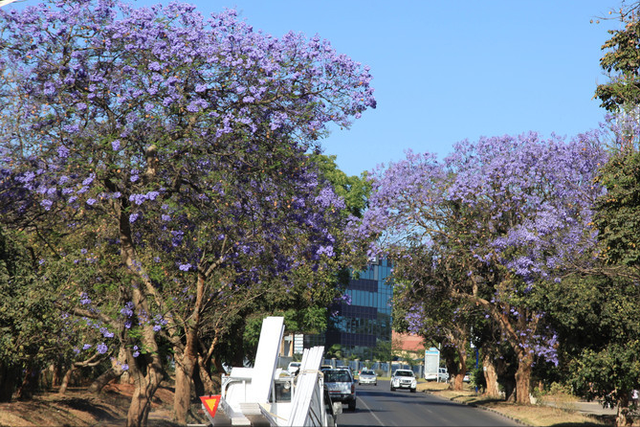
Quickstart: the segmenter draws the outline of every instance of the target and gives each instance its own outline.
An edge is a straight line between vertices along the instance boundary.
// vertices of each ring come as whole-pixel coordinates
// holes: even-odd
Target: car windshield
[[[326,372],[325,373],[325,382],[351,382],[350,374],[346,371],[328,371]]]
[[[374,375],[376,374],[372,371],[364,371],[363,370],[362,375]]]
[[[395,376],[413,376],[413,372],[411,371],[396,371]]]

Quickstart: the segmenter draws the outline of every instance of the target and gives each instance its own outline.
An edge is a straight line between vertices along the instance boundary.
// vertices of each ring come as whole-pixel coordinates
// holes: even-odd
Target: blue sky
[[[546,136],[553,133],[570,136],[598,127],[605,113],[592,98],[596,85],[607,80],[599,66],[602,45],[608,38],[607,28],[617,28],[618,22],[612,21],[591,24],[590,20],[606,14],[617,2],[586,0],[467,0],[391,1],[359,0],[289,1],[237,0],[233,2],[191,1],[203,12],[234,6],[254,28],[279,36],[290,30],[329,39],[337,50],[371,67],[378,108],[367,112],[347,131],[336,130],[323,143],[326,154],[336,155],[339,167],[349,175],[357,175],[380,164],[403,159],[405,150],[434,152],[443,157],[450,153],[455,142],[465,139],[476,140],[481,136],[513,134],[535,130]]]
[[[358,175],[379,165],[403,159],[405,150],[436,153],[442,158],[452,151],[453,143],[464,139],[476,140],[480,137],[536,131],[547,137],[553,132],[569,137],[597,127],[605,115],[597,100],[592,99],[596,84],[608,81],[599,66],[601,46],[609,37],[606,29],[619,27],[617,21],[603,21],[599,24],[589,23],[620,5],[619,1],[597,0],[383,0],[191,0],[204,15],[233,7],[256,29],[279,37],[290,30],[329,39],[337,51],[371,67],[378,109],[368,111],[348,130],[335,129],[323,143],[325,154],[337,156],[337,164],[347,175]],[[160,3],[167,4],[169,0],[137,0],[142,5]],[[24,0],[21,4],[35,4],[36,0]]]

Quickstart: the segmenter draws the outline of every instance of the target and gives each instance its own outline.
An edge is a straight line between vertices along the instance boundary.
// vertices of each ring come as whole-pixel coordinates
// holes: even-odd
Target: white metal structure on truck
[[[222,375],[222,396],[215,396],[215,409],[206,402],[207,397],[202,397],[204,410],[213,426],[224,425],[230,426],[243,425],[263,425],[283,427],[288,426],[330,427],[336,425],[336,415],[342,411],[342,404],[332,405],[325,391],[322,374],[319,370],[324,350],[322,346],[305,349],[297,375],[292,376],[277,367],[278,352],[284,329],[282,317],[267,317],[263,321],[254,368],[232,368],[230,375]]]

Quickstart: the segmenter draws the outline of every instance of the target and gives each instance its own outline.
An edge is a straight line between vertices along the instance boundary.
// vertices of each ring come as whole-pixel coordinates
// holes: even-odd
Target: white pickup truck
[[[438,368],[438,372],[437,373],[433,372],[425,372],[425,378],[427,381],[448,382],[449,378],[449,375],[446,368]]]

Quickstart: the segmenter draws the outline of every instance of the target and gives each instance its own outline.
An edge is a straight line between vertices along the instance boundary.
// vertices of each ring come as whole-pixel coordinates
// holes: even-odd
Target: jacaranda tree
[[[433,156],[408,154],[406,160],[393,164],[373,175],[373,192],[359,232],[377,237],[373,250],[387,252],[395,264],[415,263],[411,248],[421,245],[435,249],[439,255],[432,256],[433,262],[443,263],[456,269],[458,280],[450,281],[452,295],[466,298],[471,305],[481,307],[484,315],[493,320],[517,356],[516,399],[522,403],[528,402],[532,364],[540,356],[553,361],[555,337],[544,323],[544,312],[536,303],[536,292],[543,292],[541,284],[559,279],[564,268],[594,243],[594,237],[588,224],[591,219],[591,206],[601,189],[592,182],[599,164],[605,158],[596,135],[582,135],[568,142],[556,136],[544,141],[534,133],[515,136],[484,138],[475,143],[465,141],[454,146],[454,152],[441,163]],[[422,278],[423,286],[445,285],[446,281]]]
[[[255,31],[229,10],[206,19],[190,5],[178,3],[137,9],[114,0],[61,0],[0,14],[2,120],[11,123],[11,132],[2,135],[0,144],[7,153],[15,195],[27,191],[30,199],[16,205],[32,217],[32,231],[43,218],[50,218],[40,257],[66,263],[66,288],[61,302],[70,313],[104,329],[104,341],[95,344],[101,353],[111,352],[110,345],[121,345],[127,357],[123,362],[136,384],[127,425],[145,425],[151,401],[163,375],[163,353],[172,348],[176,363],[176,419],[184,423],[187,386],[203,345],[199,336],[204,313],[233,302],[240,291],[263,288],[267,280],[283,286],[304,275],[298,271],[320,272],[333,257],[336,240],[331,232],[344,205],[310,167],[304,153],[326,134],[329,121],[345,128],[367,108],[376,107],[368,69],[335,51],[327,41],[290,33],[279,39]]]

